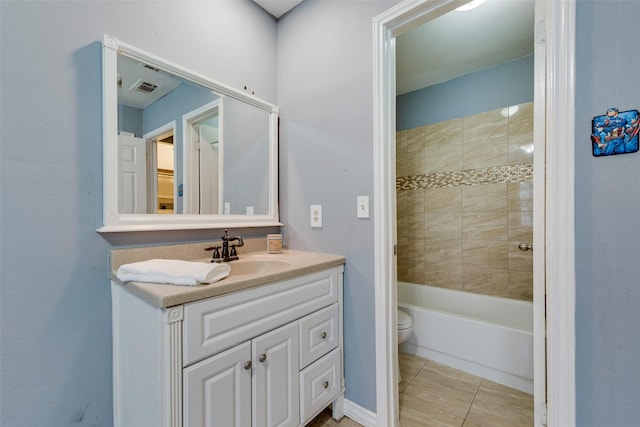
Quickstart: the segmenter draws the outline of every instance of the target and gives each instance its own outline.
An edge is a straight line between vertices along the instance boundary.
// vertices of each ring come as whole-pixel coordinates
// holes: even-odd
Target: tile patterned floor
[[[441,364],[401,352],[399,356],[402,381],[399,385],[400,397],[400,422],[402,427],[533,427],[533,396],[472,375],[453,369]]]
[[[400,352],[399,356],[402,381],[399,385],[400,421],[402,427],[533,427],[533,397],[530,395],[413,355]],[[361,425],[345,417],[339,422],[332,419],[330,411],[326,410],[307,426],[310,427],[361,427]]]

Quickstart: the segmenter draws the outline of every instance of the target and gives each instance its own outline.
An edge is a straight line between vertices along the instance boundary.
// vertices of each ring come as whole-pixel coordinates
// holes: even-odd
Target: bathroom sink
[[[249,275],[271,273],[281,271],[291,267],[291,264],[283,260],[277,260],[265,258],[250,258],[248,259],[242,259],[230,262],[232,276],[237,275]]]
[[[240,259],[228,262],[228,265],[231,267],[230,276],[241,276],[267,274],[284,271],[295,266],[295,261],[283,254],[273,255],[260,252],[253,254],[240,254]],[[207,263],[211,262],[211,258],[197,259],[197,261]]]

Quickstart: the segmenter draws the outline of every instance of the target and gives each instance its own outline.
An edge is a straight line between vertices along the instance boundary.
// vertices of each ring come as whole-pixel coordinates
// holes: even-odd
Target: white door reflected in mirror
[[[144,139],[135,137],[132,133],[121,132],[118,138],[118,177],[119,189],[118,193],[119,199],[118,203],[120,212],[133,214],[136,213],[140,214],[147,213],[146,172],[147,168],[146,151],[146,144]]]

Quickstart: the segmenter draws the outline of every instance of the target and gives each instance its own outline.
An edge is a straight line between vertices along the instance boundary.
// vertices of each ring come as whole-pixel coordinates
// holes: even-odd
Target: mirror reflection
[[[269,112],[234,98],[226,96],[148,64],[119,53],[117,58],[118,150],[118,214],[163,214],[264,215],[269,214],[269,154],[270,116]]]

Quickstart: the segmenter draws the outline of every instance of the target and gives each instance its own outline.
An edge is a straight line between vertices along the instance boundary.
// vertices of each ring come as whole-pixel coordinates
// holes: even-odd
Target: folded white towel
[[[159,283],[179,285],[195,285],[212,283],[220,280],[228,276],[232,268],[227,263],[213,263],[195,262],[167,259],[152,259],[145,261],[121,265],[117,272],[117,278],[123,282],[133,281]]]

